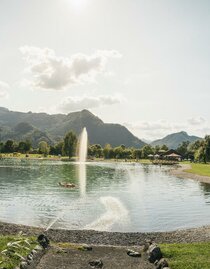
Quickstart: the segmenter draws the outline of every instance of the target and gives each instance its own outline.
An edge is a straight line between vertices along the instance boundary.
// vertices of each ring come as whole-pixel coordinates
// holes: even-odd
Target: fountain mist
[[[88,141],[88,137],[86,128],[83,128],[83,130],[80,136],[79,143],[79,167],[78,171],[80,188],[80,192],[81,196],[85,196],[86,192],[86,164],[85,164],[87,157]]]
[[[86,128],[83,128],[83,130],[80,137],[79,142],[79,161],[80,163],[85,162],[86,162],[87,154],[87,153],[88,137]]]
[[[102,197],[101,196],[100,201],[104,206],[106,210],[107,211],[103,214],[97,219],[91,223],[86,226],[85,229],[89,229],[101,231],[109,231],[112,226],[117,223],[121,223],[121,225],[126,222],[128,221],[128,212],[120,200],[114,197]]]

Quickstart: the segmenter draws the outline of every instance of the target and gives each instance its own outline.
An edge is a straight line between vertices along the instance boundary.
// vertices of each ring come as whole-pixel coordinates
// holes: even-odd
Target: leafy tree
[[[142,149],[142,158],[148,158],[148,155],[153,154],[154,154],[154,150],[151,145],[145,145]]]
[[[3,152],[4,151],[6,153],[13,153],[15,150],[15,144],[13,140],[7,140],[4,146]]]
[[[95,144],[90,146],[89,145],[88,151],[88,155],[94,157],[99,158],[103,157],[103,150],[100,144]]]
[[[141,159],[142,157],[142,150],[140,149],[134,149],[133,152],[133,159]]]
[[[113,157],[113,150],[110,144],[106,144],[103,150],[103,154],[105,159],[109,159]]]
[[[204,154],[205,152],[205,158],[206,162],[209,162],[210,160],[210,136],[208,136],[210,135],[206,136],[204,140],[205,142],[204,141],[205,145],[205,149]]]
[[[178,153],[185,158],[188,158],[189,153],[188,148],[190,144],[190,142],[188,141],[184,141],[178,146],[177,151]]]
[[[49,153],[50,148],[49,147],[47,143],[48,142],[42,141],[40,142],[39,143],[39,153],[44,154],[42,155],[47,156]]]
[[[64,143],[65,142],[61,141],[59,142],[55,145],[50,147],[50,154],[53,155],[62,155],[62,151]]]
[[[73,155],[74,156],[76,149],[77,142],[77,138],[76,134],[72,132],[68,132],[65,137],[64,140],[62,151],[63,151],[64,155],[68,156],[70,159]]]
[[[17,150],[22,153],[25,153],[30,151],[31,147],[31,142],[28,140],[24,141],[20,141],[18,145]]]
[[[160,149],[161,150],[163,150],[168,151],[169,149],[165,144],[161,146]]]

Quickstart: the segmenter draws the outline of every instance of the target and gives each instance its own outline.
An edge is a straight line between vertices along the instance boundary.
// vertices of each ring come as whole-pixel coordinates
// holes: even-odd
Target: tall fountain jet
[[[79,143],[79,166],[78,171],[79,177],[80,193],[82,197],[84,197],[86,193],[86,164],[88,145],[88,137],[86,128],[83,128],[83,130],[80,136]]]
[[[87,153],[88,139],[87,131],[85,127],[84,127],[82,132],[80,136],[79,143],[79,162],[82,163],[86,162],[87,157]]]

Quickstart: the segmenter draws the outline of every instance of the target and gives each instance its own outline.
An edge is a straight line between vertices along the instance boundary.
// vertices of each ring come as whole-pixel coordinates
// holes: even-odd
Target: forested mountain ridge
[[[56,114],[52,115],[45,113],[19,112],[13,111],[0,107],[0,137],[2,141],[6,141],[8,139],[13,139],[19,141],[23,139],[30,139],[35,146],[39,141],[44,140],[51,144],[62,139],[65,134],[69,131],[73,131],[79,135],[84,126],[87,130],[90,144],[100,144],[103,146],[108,143],[114,147],[123,144],[127,147],[131,147],[140,148],[147,144],[136,137],[125,127],[119,124],[115,124],[105,123],[100,119],[89,111],[87,110],[83,110],[78,112],[74,112],[67,115],[63,114]]]

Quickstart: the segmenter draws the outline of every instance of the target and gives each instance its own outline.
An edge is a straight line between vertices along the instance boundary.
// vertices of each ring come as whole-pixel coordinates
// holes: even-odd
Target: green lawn
[[[194,164],[195,163],[191,164],[191,169],[185,171],[187,172],[200,175],[205,176],[210,176],[210,164],[198,164],[196,163]]]
[[[179,244],[164,244],[160,245],[164,258],[166,258],[169,263],[171,269],[209,269],[210,267],[210,242],[208,243],[201,243],[183,244],[185,243]]]
[[[29,238],[22,236],[0,236],[0,268],[4,267],[8,269],[12,269],[19,265],[21,261],[21,257],[25,258],[37,244],[37,242],[33,239],[35,238]]]

